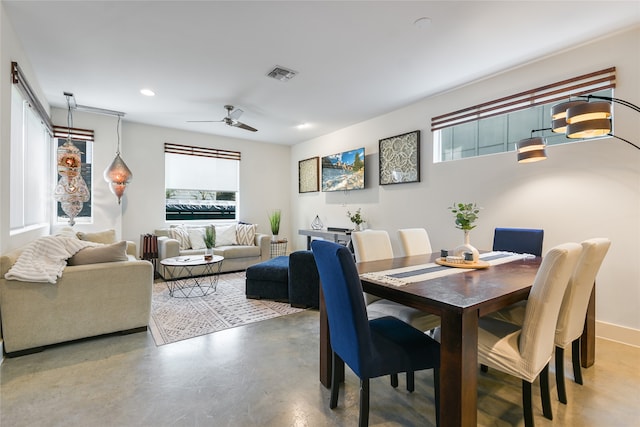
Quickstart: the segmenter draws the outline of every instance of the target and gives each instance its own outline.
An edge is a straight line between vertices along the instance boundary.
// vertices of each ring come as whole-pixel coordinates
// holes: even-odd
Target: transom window
[[[551,129],[551,106],[567,100],[572,96],[596,95],[612,97],[615,84],[615,67],[607,69],[566,80],[439,116],[432,118],[432,129],[434,141],[434,163],[505,152],[514,151],[517,141],[532,137],[532,131],[536,131],[533,136],[546,137],[548,146],[581,140],[566,138],[564,134],[553,133]]]

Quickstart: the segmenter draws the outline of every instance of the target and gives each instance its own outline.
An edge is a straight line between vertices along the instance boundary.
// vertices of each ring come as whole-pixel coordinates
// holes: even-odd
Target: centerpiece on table
[[[207,226],[205,230],[204,238],[203,238],[206,248],[204,257],[205,261],[212,260],[213,258],[213,249],[215,245],[215,230],[214,226]]]
[[[474,224],[478,217],[480,209],[475,203],[455,203],[448,208],[455,217],[456,228],[460,229],[464,231],[464,243],[454,249],[454,255],[464,257],[464,253],[468,252],[472,253],[473,262],[477,263],[479,259],[479,253],[477,249],[470,244],[470,231],[476,227]]]
[[[358,208],[353,214],[349,211],[347,211],[347,215],[352,223],[354,224],[354,231],[361,231],[362,229],[362,225],[365,221],[365,220],[362,216],[361,212],[361,208]]]

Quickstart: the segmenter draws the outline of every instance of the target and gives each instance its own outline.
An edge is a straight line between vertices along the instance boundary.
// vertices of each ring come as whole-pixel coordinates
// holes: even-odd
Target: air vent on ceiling
[[[297,72],[283,67],[277,66],[267,74],[267,76],[275,79],[281,81],[287,81],[294,77],[297,73]]]

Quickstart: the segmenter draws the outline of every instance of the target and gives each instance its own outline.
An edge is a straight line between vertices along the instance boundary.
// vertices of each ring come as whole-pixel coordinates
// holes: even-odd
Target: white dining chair
[[[407,228],[405,229],[399,229],[398,232],[405,256],[421,255],[432,253],[432,248],[427,231],[423,228]]]
[[[572,349],[572,363],[575,383],[583,385],[580,362],[580,341],[583,331],[586,313],[597,274],[608,251],[611,244],[610,240],[606,238],[593,238],[582,242],[582,253],[565,292],[559,314],[554,336],[555,350],[555,367],[558,398],[560,402],[567,404],[566,390],[564,378],[564,351],[571,343]],[[523,325],[526,305],[520,303],[494,313],[491,317],[506,321],[518,325]]]
[[[570,279],[582,251],[582,246],[576,243],[567,243],[552,248],[543,259],[531,289],[526,305],[522,326],[488,317],[479,318],[478,345],[478,363],[504,372],[522,379],[522,400],[525,422],[525,427],[533,427],[534,423],[532,411],[531,394],[532,383],[540,376],[541,397],[544,417],[553,419],[549,393],[548,374],[549,363],[554,349],[554,333],[563,299]]]
[[[374,318],[386,316],[393,316],[402,320],[423,331],[431,330],[440,324],[440,318],[434,315],[428,314],[420,310],[364,293],[368,314],[370,318]],[[364,231],[352,233],[352,240],[356,262],[374,261],[384,259],[389,259],[394,257],[392,246],[388,232],[384,230],[374,230],[370,229]]]

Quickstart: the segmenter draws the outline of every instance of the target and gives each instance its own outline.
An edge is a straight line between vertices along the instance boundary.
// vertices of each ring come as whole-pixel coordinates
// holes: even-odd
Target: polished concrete
[[[318,311],[308,310],[302,312],[158,347],[149,333],[105,337],[52,347],[40,353],[5,360],[0,367],[0,426],[279,426],[356,426],[358,417],[358,379],[347,369],[346,386],[342,390],[337,409],[329,410],[329,392],[318,381]],[[638,426],[640,421],[640,349],[598,339],[595,366],[583,371],[584,387],[567,380],[568,405],[560,405],[555,394],[555,382],[551,380],[554,421],[542,417],[538,387],[534,386],[534,411],[536,426]],[[435,426],[431,372],[418,372],[416,376],[416,392],[408,394],[402,376],[397,390],[390,387],[387,377],[371,381],[370,426]],[[487,374],[479,372],[478,413],[479,426],[523,426],[520,381],[491,369]],[[567,358],[567,376],[572,372]]]

